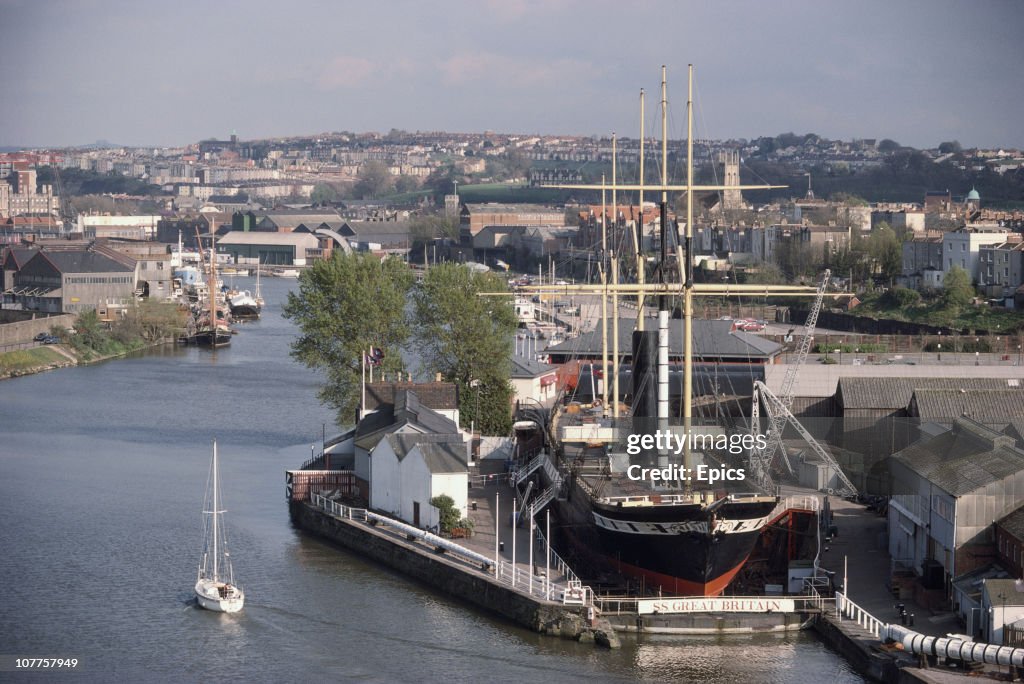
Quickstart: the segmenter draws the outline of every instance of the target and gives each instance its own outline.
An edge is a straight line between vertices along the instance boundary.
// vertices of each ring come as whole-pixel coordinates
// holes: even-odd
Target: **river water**
[[[262,283],[267,305],[261,321],[240,325],[231,347],[217,351],[170,348],[136,357],[2,381],[0,387],[0,656],[78,658],[76,674],[0,673],[0,681],[213,681],[508,682],[543,681],[861,682],[848,665],[809,634],[779,636],[625,639],[623,649],[612,652],[528,632],[433,592],[404,577],[306,535],[290,526],[284,495],[284,470],[299,466],[334,417],[316,401],[317,376],[287,356],[295,328],[280,316],[281,305],[294,280],[267,278]],[[247,593],[245,610],[237,615],[215,614],[196,608],[192,593],[201,545],[201,510],[213,438],[218,440],[235,576]]]

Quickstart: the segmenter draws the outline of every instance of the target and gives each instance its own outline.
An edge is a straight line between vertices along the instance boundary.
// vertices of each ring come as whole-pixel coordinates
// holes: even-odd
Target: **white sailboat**
[[[207,491],[204,503],[204,549],[199,567],[195,591],[198,604],[203,608],[219,612],[233,613],[241,610],[244,603],[244,591],[234,583],[233,572],[222,517],[225,511],[221,509],[219,479],[216,441],[213,443],[213,457]]]

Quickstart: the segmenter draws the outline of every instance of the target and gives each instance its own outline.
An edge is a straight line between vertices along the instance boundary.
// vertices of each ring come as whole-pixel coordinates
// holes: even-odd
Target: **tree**
[[[321,205],[336,201],[338,197],[338,192],[334,187],[328,184],[320,183],[315,185],[310,195],[310,201],[314,204]]]
[[[956,310],[970,303],[975,295],[974,289],[971,284],[970,277],[966,270],[958,266],[953,266],[945,275],[943,281],[943,290],[941,300],[944,307],[952,310]]]
[[[939,152],[943,154],[958,154],[962,152],[962,146],[958,141],[954,140],[955,141],[942,142],[938,148]]]
[[[902,267],[902,244],[895,232],[886,222],[880,222],[868,239],[868,252],[873,264],[873,270],[879,273],[890,282],[900,275]]]
[[[448,381],[456,383],[459,389],[459,407],[463,425],[468,426],[472,423],[485,434],[506,434],[511,426],[511,409],[510,358],[513,352],[513,336],[517,323],[511,300],[506,297],[478,295],[482,292],[507,292],[507,283],[496,274],[474,272],[464,265],[443,264],[430,268],[413,296],[415,334],[425,367],[432,372],[439,372]]]
[[[386,165],[378,161],[368,161],[361,166],[357,173],[357,180],[354,190],[356,197],[363,199],[372,199],[388,193],[393,187],[393,180]]]
[[[460,512],[451,496],[444,494],[430,498],[430,504],[438,509],[439,517],[439,525],[440,531],[444,534],[450,534],[452,529],[459,526],[462,517]]]
[[[325,373],[325,381],[319,393],[320,400],[339,411],[339,424],[350,424],[358,404],[363,357],[371,347],[383,350],[382,372],[404,371],[400,350],[409,337],[409,327],[405,317],[406,298],[414,279],[408,267],[397,259],[380,260],[368,253],[344,254],[336,252],[331,259],[317,262],[300,276],[298,292],[290,292],[282,314],[293,320],[299,325],[300,336],[292,345],[292,356],[306,365]]]
[[[406,193],[414,191],[420,187],[419,181],[414,176],[408,175],[400,175],[395,181],[395,190],[399,193]]]

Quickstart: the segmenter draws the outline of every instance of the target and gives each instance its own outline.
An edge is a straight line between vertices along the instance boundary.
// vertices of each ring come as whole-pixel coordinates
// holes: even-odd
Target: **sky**
[[[695,65],[695,136],[722,140],[807,132],[834,139],[885,138],[923,149],[956,139],[965,147],[1024,148],[1024,6],[1020,0],[650,0],[607,2],[603,0],[276,0],[0,0],[0,146],[74,146],[102,140],[130,146],[178,146],[237,133],[241,140],[315,134],[330,131],[440,131],[638,137],[640,88],[646,89],[645,134],[660,137],[660,70],[668,66],[669,137],[685,138],[686,65]]]

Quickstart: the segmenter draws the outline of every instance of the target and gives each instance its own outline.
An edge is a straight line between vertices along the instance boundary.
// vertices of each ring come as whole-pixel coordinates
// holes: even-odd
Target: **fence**
[[[382,527],[393,527],[396,534],[414,538],[438,548],[442,548],[468,564],[465,570],[485,573],[502,583],[518,591],[543,600],[553,600],[568,604],[591,605],[593,594],[589,587],[583,587],[563,562],[552,552],[556,568],[571,579],[565,584],[554,582],[546,575],[540,575],[504,560],[499,560],[495,567],[494,560],[450,541],[393,519],[358,508],[349,507],[314,492],[309,497],[312,505],[336,517]]]
[[[836,592],[835,599],[836,611],[841,620],[844,617],[854,620],[860,626],[874,636],[880,638],[880,636],[884,623],[850,600],[841,592]]]

